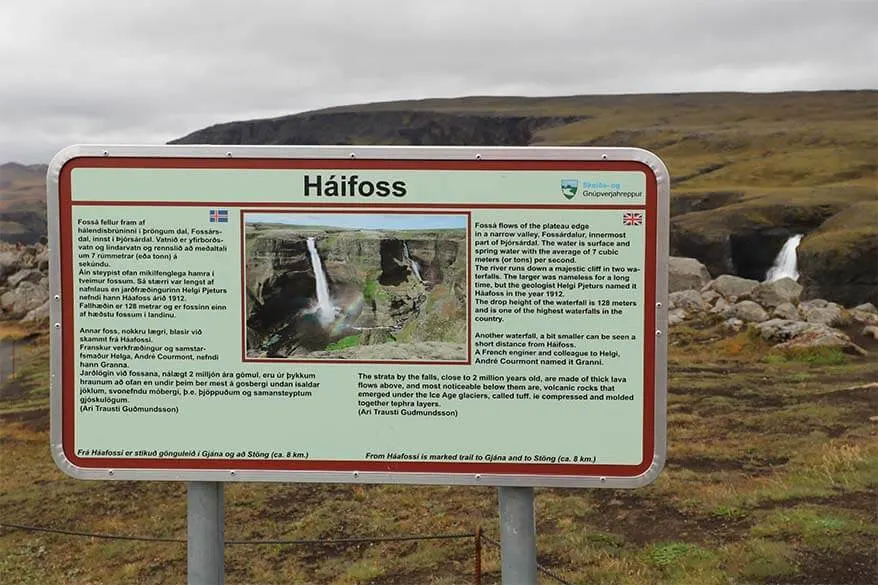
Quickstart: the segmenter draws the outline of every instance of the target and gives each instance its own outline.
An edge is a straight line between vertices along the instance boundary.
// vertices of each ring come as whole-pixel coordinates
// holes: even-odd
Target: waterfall
[[[423,282],[417,262],[410,256],[408,247],[406,242],[404,242],[404,256],[405,260],[409,263],[412,268],[413,272],[420,282]]]
[[[776,258],[773,265],[768,271],[766,275],[766,282],[772,282],[787,277],[798,281],[799,274],[797,270],[797,259],[796,250],[803,236],[800,234],[791,237],[786,241]]]
[[[316,248],[314,237],[307,237],[307,247],[309,251],[312,267],[315,275],[317,302],[318,300],[317,311],[318,319],[324,324],[329,323],[335,316],[335,309],[331,303],[328,285],[322,262]]]

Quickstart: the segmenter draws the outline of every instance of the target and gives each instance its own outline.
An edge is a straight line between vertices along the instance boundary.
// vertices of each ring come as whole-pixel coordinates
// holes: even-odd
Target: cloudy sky
[[[0,161],[47,162],[57,150],[72,143],[162,143],[213,123],[286,114],[335,105],[412,98],[472,95],[534,95],[636,93],[731,90],[762,91],[878,88],[878,2],[862,0],[153,0],[134,2],[115,0],[5,0],[0,3]]]

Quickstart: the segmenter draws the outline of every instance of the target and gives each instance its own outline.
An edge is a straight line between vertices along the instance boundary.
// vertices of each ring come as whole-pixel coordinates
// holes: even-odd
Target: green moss
[[[814,347],[812,348],[791,348],[780,350],[774,349],[766,355],[762,360],[766,363],[775,364],[789,362],[797,362],[823,366],[828,365],[842,365],[847,363],[851,359],[840,348],[830,347]]]
[[[330,344],[326,348],[327,351],[337,351],[360,345],[360,340],[361,334],[356,334],[354,335],[350,335]]]
[[[758,538],[745,542],[738,553],[729,555],[734,562],[739,555],[741,559],[733,564],[741,566],[735,572],[748,581],[762,582],[768,579],[797,575],[800,571],[795,562],[795,549],[787,543]]]
[[[366,280],[363,286],[362,294],[365,301],[382,300],[387,299],[389,295],[387,293],[374,277],[371,277]]]
[[[874,525],[870,525],[857,518],[837,510],[827,510],[804,507],[800,508],[775,510],[765,516],[752,530],[752,534],[758,537],[802,543],[810,548],[826,551],[842,551],[867,537],[878,537],[878,531]]]

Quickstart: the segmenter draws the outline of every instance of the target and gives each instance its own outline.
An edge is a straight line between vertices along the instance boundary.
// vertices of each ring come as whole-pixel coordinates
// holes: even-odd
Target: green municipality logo
[[[571,199],[576,196],[578,189],[579,181],[575,179],[563,179],[561,182],[561,191],[562,195],[568,199]]]

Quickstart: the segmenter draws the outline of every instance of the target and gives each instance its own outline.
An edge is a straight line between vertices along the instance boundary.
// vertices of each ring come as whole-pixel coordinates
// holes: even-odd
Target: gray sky
[[[47,162],[57,150],[72,143],[162,143],[213,123],[281,115],[335,105],[412,98],[472,95],[542,95],[700,91],[763,91],[878,88],[878,3],[871,0],[372,0],[149,0],[137,2],[114,0],[3,0],[0,4],[0,161]]]

